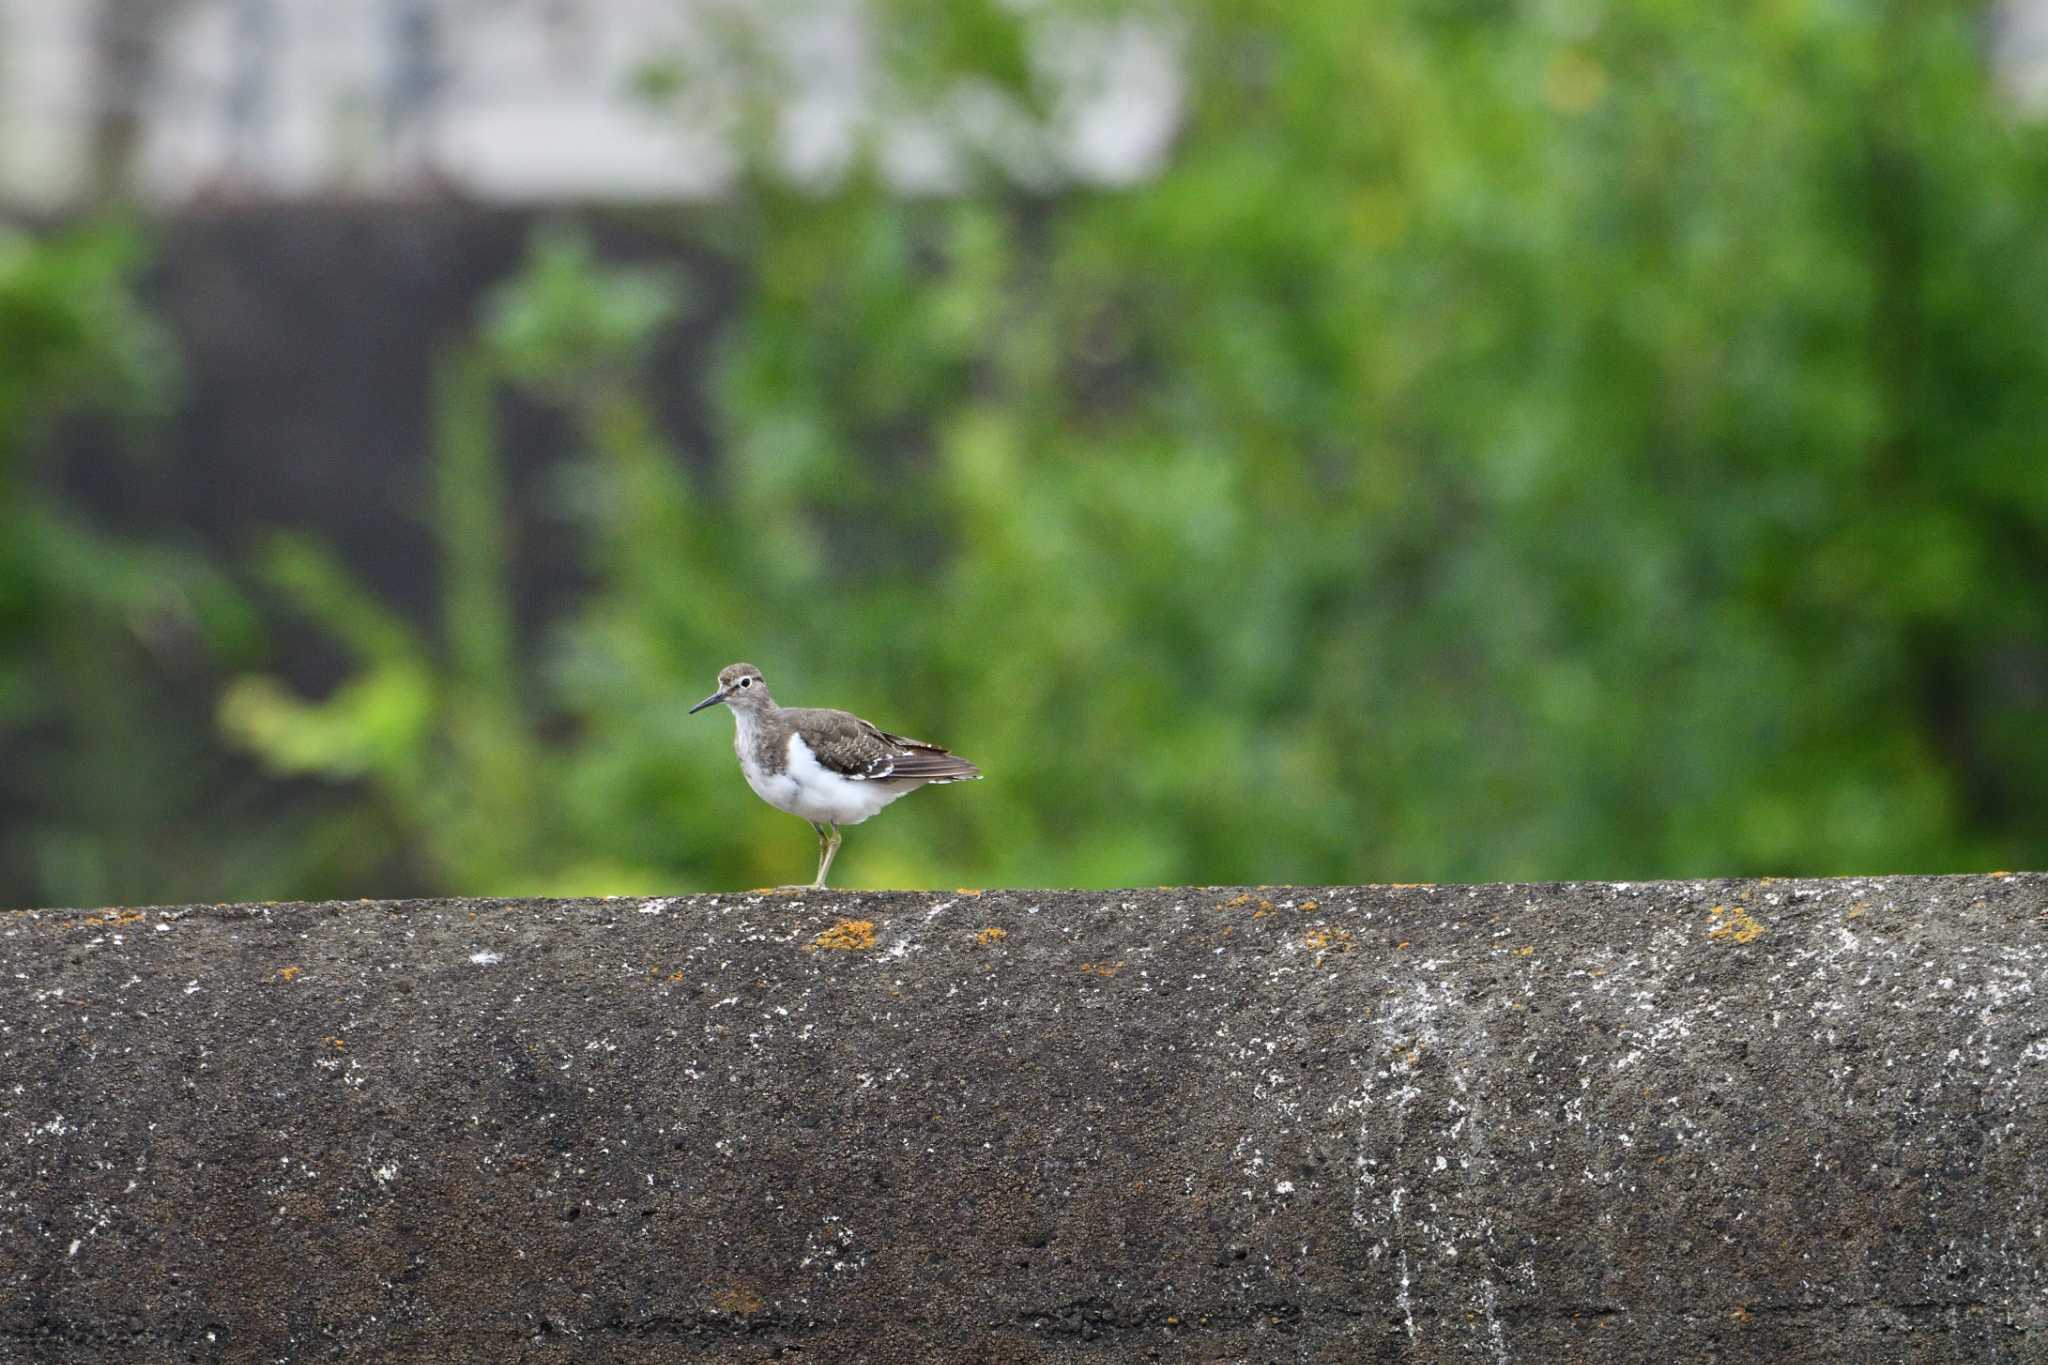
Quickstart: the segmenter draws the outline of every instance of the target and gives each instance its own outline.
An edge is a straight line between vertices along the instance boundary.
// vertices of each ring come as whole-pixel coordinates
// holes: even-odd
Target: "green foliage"
[[[722,654],[754,656],[781,683],[953,739],[995,775],[983,788],[908,802],[850,848],[848,875],[960,876],[1018,882],[1542,876],[1959,867],[2040,861],[2048,783],[2048,489],[2037,448],[2048,423],[2048,247],[2032,223],[2048,164],[2041,128],[2016,125],[1987,82],[1970,10],[1796,5],[1736,12],[1643,4],[1545,9],[1423,4],[1201,7],[1168,24],[1189,75],[1186,129],[1155,183],[1035,204],[994,184],[947,202],[902,202],[859,180],[821,200],[763,192],[740,211],[756,285],[718,378],[731,511],[746,528],[726,568],[753,606]],[[907,59],[918,89],[989,80],[943,26]]]
[[[917,796],[852,834],[836,871],[849,886],[1458,879],[1959,869],[2048,863],[2048,490],[2039,447],[2048,423],[2048,240],[2040,232],[2048,137],[1998,103],[1970,7],[1503,5],[1474,0],[1260,6],[885,5],[900,96],[939,121],[993,101],[1054,145],[1065,107],[1038,45],[1114,23],[1156,26],[1185,75],[1183,127],[1159,176],[1129,189],[1024,193],[985,159],[943,200],[889,195],[864,157],[831,188],[777,183],[772,99],[740,90],[751,165],[737,198],[684,224],[728,252],[749,283],[706,384],[719,438],[709,465],[682,460],[654,420],[651,344],[690,303],[670,276],[605,266],[574,236],[547,235],[436,374],[435,480],[444,610],[431,633],[397,620],[309,542],[275,546],[263,575],[351,652],[353,677],[317,702],[250,668],[223,695],[225,733],[280,775],[328,783],[336,797],[302,839],[318,863],[279,895],[405,860],[443,891],[634,891],[783,882],[809,869],[810,835],[745,792],[721,714],[683,715],[731,660],[761,664],[785,702],[844,706],[962,750],[990,780]],[[497,421],[508,394],[555,408],[574,435],[551,488],[587,557],[587,591],[536,640],[515,630]],[[735,19],[735,60],[652,65],[642,93],[707,108],[707,87],[782,80],[760,35]],[[57,349],[37,374],[98,374]]]
[[[106,407],[146,410],[160,406],[174,383],[174,367],[167,340],[131,296],[128,280],[139,262],[139,244],[131,234],[108,226],[41,240],[0,225],[0,335],[8,343],[0,349],[0,481],[18,477],[25,439],[32,429],[66,407],[91,402]]]
[[[42,458],[41,435],[59,412],[87,408],[139,423],[164,410],[177,382],[171,347],[130,291],[140,252],[131,233],[102,226],[37,239],[0,230],[0,866],[26,869],[36,901],[60,905],[203,894],[253,861],[188,836],[178,817],[218,794],[223,760],[204,729],[212,661],[246,659],[260,636],[253,613],[225,577],[184,546],[117,539],[85,524],[60,496]]]
[[[302,538],[279,541],[265,563],[267,581],[339,639],[358,663],[352,680],[321,701],[299,698],[272,676],[253,672],[234,681],[223,697],[219,719],[228,737],[279,773],[360,784],[374,817],[344,816],[355,828],[390,832],[361,857],[419,862],[430,885],[479,892],[549,892],[640,885],[690,857],[676,824],[642,840],[651,856],[627,863],[600,807],[616,800],[617,761],[595,731],[566,745],[543,738],[569,718],[521,653],[513,626],[507,508],[499,465],[496,409],[504,390],[521,388],[564,409],[589,449],[563,476],[566,510],[590,527],[590,552],[604,584],[578,616],[578,629],[603,631],[622,615],[643,633],[657,628],[662,603],[649,600],[650,561],[683,548],[691,530],[673,454],[662,444],[636,387],[648,346],[679,305],[679,285],[664,272],[600,268],[582,238],[544,232],[522,274],[493,293],[480,336],[443,360],[435,389],[435,523],[442,552],[442,630],[428,639],[364,594],[327,552]],[[644,746],[644,729],[624,741]]]
[[[487,348],[504,376],[564,406],[585,446],[559,485],[590,550],[598,586],[555,638],[541,703],[574,742],[543,744],[538,719],[484,726],[556,793],[521,875],[590,890],[775,881],[803,868],[802,830],[745,795],[725,752],[725,722],[680,714],[731,658],[761,662],[787,700],[840,704],[957,745],[988,767],[989,783],[909,801],[851,841],[846,876],[870,884],[1532,877],[1951,867],[2041,861],[2048,502],[2034,447],[2048,423],[2048,345],[2036,316],[2048,255],[2027,209],[2043,186],[2043,140],[1996,107],[1961,15],[1783,6],[1742,16],[1643,4],[1530,18],[1497,6],[1207,8],[1181,27],[1188,129],[1155,183],[1034,203],[993,180],[944,202],[904,201],[860,174],[829,194],[790,193],[765,178],[706,232],[743,247],[754,285],[712,380],[724,456],[706,479],[666,450],[622,362],[672,310],[670,294],[552,241],[497,306]],[[1026,119],[1059,103],[1035,82],[1027,21],[1002,7],[901,8],[887,31],[906,86],[942,103],[955,83],[1010,91]],[[479,630],[503,612],[482,599],[451,615]]]

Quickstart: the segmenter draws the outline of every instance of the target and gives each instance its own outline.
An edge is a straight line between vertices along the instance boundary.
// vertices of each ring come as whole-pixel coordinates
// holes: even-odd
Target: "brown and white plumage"
[[[972,780],[983,776],[977,766],[937,745],[891,734],[845,710],[777,707],[759,670],[750,664],[733,664],[719,673],[719,690],[691,709],[691,713],[724,702],[735,716],[735,748],[748,784],[766,803],[810,822],[820,837],[821,859],[814,886],[820,888],[841,840],[838,826],[863,822],[898,798],[924,785]]]
[[[854,781],[914,780],[933,783],[968,780],[982,776],[977,766],[938,745],[886,732],[848,712],[821,708],[778,708],[780,716],[796,727],[814,753],[819,764]]]

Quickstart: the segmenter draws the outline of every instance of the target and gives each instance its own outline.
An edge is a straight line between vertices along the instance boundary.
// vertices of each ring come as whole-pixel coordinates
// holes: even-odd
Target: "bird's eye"
[[[742,678],[739,685],[742,687],[750,687],[752,679],[750,678]]]

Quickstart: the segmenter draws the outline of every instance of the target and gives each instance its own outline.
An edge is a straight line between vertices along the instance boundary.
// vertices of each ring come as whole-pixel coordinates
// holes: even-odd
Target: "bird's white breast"
[[[783,772],[770,772],[755,761],[753,737],[744,723],[736,730],[735,745],[745,777],[752,790],[769,805],[808,821],[852,825],[865,820],[922,783],[883,781],[853,781],[821,765],[800,734],[792,732],[787,742]]]

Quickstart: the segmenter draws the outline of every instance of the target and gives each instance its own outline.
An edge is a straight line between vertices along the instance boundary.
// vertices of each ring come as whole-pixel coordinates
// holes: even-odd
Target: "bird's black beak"
[[[692,707],[687,714],[693,714],[715,704],[725,701],[729,690],[721,689]]]

